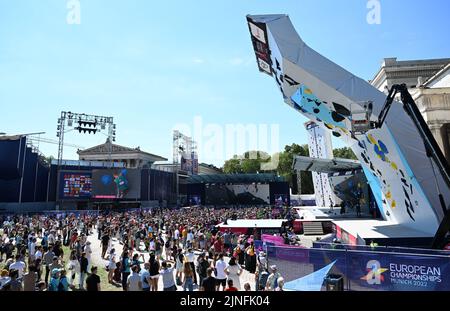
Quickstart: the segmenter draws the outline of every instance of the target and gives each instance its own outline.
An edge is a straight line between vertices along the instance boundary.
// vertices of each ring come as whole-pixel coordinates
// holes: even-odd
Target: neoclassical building
[[[88,161],[109,161],[110,159],[114,162],[120,162],[124,163],[126,168],[151,168],[154,162],[159,161],[167,161],[166,158],[140,150],[140,147],[134,148],[127,147],[115,144],[110,144],[109,139],[103,144],[99,145],[83,150],[78,150],[79,160]]]
[[[369,82],[379,90],[385,92],[394,84],[406,83],[417,105],[447,160],[450,164],[450,58],[440,59],[418,60],[399,61],[395,58],[385,58],[382,63],[381,67],[373,79]]]

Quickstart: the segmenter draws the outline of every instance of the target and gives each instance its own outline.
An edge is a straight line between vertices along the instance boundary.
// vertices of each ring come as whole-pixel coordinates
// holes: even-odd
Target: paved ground
[[[97,265],[100,269],[104,269],[108,263],[108,261],[101,258],[101,245],[100,240],[97,239],[97,232],[98,231],[94,230],[94,234],[90,235],[87,240],[91,242],[92,256],[92,264]],[[252,290],[255,290],[255,286],[254,275],[243,269],[243,272],[240,277],[241,286],[243,286],[246,282],[250,283]],[[123,245],[115,238],[113,238],[111,247],[113,247],[118,255],[122,254]],[[143,254],[146,262],[149,260],[149,252],[139,252],[139,254]],[[162,290],[163,286],[162,277],[159,277],[158,290]],[[194,286],[194,291],[198,291],[198,286]],[[180,285],[177,290],[182,291],[183,289]],[[229,260],[226,258],[226,262]],[[120,287],[118,290],[122,290]]]

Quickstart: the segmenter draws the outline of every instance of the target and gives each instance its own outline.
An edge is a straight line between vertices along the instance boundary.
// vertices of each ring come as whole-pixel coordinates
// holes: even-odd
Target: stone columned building
[[[431,131],[449,163],[450,163],[450,58],[440,59],[418,60],[399,61],[395,58],[385,58],[380,69],[370,83],[381,91],[385,92],[394,84],[399,84],[404,83],[408,86],[409,90]]]

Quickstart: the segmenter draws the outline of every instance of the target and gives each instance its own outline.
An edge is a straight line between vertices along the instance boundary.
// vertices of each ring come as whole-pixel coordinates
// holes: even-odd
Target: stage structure
[[[60,175],[61,167],[63,159],[64,139],[64,134],[72,130],[76,130],[80,133],[97,134],[95,133],[108,130],[107,131],[109,146],[109,159],[110,167],[113,168],[113,163],[111,158],[112,144],[115,140],[116,134],[116,125],[114,124],[113,117],[90,115],[83,113],[75,113],[62,111],[59,119],[58,117],[57,132],[56,136],[59,138],[58,149],[58,157],[57,172],[58,182],[57,180],[58,188],[62,181]],[[69,127],[69,131],[65,129]],[[57,199],[60,201],[61,197]]]
[[[450,227],[450,170],[446,161],[413,101],[405,89],[398,86],[387,96],[362,79],[355,76],[310,48],[300,38],[287,15],[248,15],[247,20],[259,70],[273,77],[276,81],[285,102],[299,112],[329,131],[336,137],[340,137],[354,152],[360,161],[369,184],[373,192],[383,218],[394,226],[399,225],[422,232],[429,237],[435,237],[432,247],[439,247]],[[401,92],[401,103],[392,100],[396,92]]]
[[[197,143],[190,137],[185,135],[178,130],[174,130],[173,135],[173,160],[174,169],[176,176],[176,190],[177,202],[179,202],[179,177],[180,171],[189,175],[198,175],[198,166]]]
[[[59,138],[58,149],[58,170],[61,165],[63,157],[64,138],[64,134],[69,131],[66,131],[66,127],[76,130],[80,133],[91,133],[95,134],[104,130],[108,129],[108,140],[111,145],[115,141],[116,133],[116,126],[113,121],[113,117],[109,117],[83,114],[62,111],[60,118],[58,118],[57,128],[57,132],[56,136]],[[74,126],[74,124],[78,124],[78,126]]]

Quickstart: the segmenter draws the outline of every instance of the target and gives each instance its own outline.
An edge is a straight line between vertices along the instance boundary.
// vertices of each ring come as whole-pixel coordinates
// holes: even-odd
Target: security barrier
[[[317,291],[331,289],[336,290],[340,286],[331,286],[326,280],[331,276],[335,279],[342,278],[342,290],[357,291],[450,291],[450,252],[439,254],[419,254],[416,249],[409,253],[405,253],[410,249],[402,248],[402,252],[387,251],[355,250],[351,249],[297,248],[266,245],[265,248],[267,252],[269,265],[275,265],[285,280],[285,290],[301,290]]]

